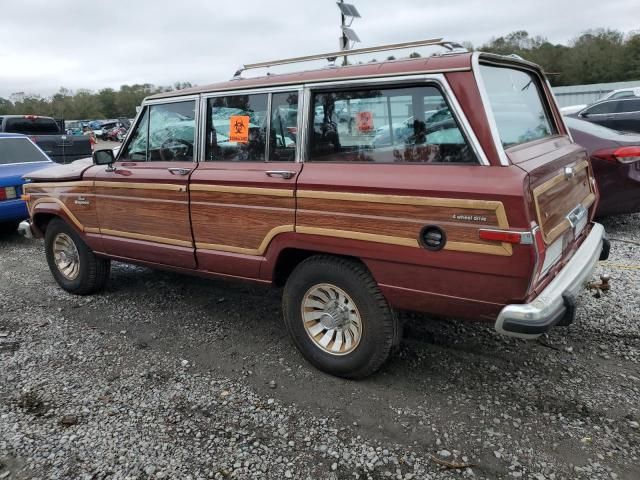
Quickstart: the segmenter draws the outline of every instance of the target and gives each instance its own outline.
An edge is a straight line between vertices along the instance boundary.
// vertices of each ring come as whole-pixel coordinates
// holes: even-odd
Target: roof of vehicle
[[[0,133],[0,138],[15,138],[26,137],[25,135],[17,133]]]
[[[13,115],[0,115],[3,118],[40,118],[56,120],[53,117],[38,115],[27,114],[19,115],[11,114]]]
[[[434,73],[457,71],[467,71],[471,69],[473,52],[451,53],[426,57],[404,59],[344,66],[334,66],[311,70],[279,74],[272,74],[247,78],[237,78],[223,82],[200,86],[176,91],[160,93],[147,97],[146,100],[176,97],[213,91],[236,90],[252,88],[296,84],[307,82],[318,82],[392,76],[397,76],[405,74]],[[485,57],[498,58],[524,64],[533,65],[521,59],[485,54],[481,54]]]

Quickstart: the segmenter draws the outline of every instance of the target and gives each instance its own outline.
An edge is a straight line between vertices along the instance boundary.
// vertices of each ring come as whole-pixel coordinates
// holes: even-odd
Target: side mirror
[[[112,149],[104,149],[93,152],[93,161],[94,165],[104,165],[111,166],[115,162],[115,158]]]

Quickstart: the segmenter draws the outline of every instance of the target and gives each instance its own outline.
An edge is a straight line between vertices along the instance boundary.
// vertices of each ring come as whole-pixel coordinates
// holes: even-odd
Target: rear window
[[[4,131],[10,133],[19,133],[31,135],[48,134],[59,134],[59,128],[54,119],[37,117],[33,118],[26,117],[24,118],[7,118]]]
[[[481,65],[480,69],[502,144],[505,148],[550,136],[556,133],[551,123],[548,111],[544,103],[540,91],[539,83],[534,75],[528,72],[510,68]]]
[[[48,157],[43,153],[26,138],[0,138],[0,165],[19,163],[27,163],[49,161]]]

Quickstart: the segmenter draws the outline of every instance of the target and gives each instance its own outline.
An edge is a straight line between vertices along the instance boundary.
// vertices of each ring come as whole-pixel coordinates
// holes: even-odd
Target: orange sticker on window
[[[246,143],[249,141],[249,124],[250,116],[243,116],[235,115],[230,117],[229,139],[231,142]]]
[[[373,116],[372,112],[368,111],[362,111],[357,113],[356,122],[358,131],[364,133],[372,131],[374,129]]]

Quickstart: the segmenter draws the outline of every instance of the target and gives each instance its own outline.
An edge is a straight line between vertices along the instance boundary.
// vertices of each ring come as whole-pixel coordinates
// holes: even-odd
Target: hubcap
[[[302,317],[307,334],[320,349],[332,355],[344,355],[353,351],[359,344],[362,334],[362,321],[358,309],[351,297],[341,289],[331,284],[319,284],[310,288],[303,297],[302,306]]]
[[[79,254],[76,246],[72,239],[66,234],[60,233],[54,238],[53,245],[53,251],[54,259],[58,270],[67,280],[75,280],[79,274],[80,266]]]

